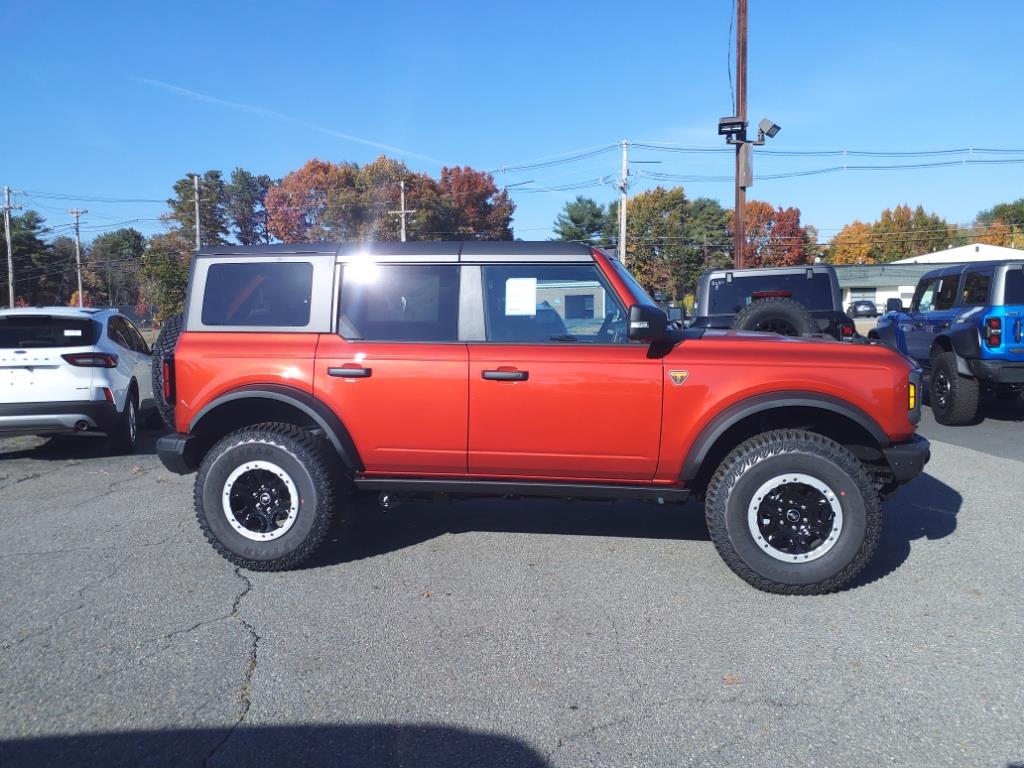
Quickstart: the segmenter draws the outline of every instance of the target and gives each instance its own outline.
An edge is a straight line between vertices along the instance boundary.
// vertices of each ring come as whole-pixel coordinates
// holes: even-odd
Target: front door
[[[317,348],[314,387],[317,398],[328,404],[346,425],[368,474],[465,474],[466,464],[468,394],[466,385],[468,353],[465,344],[458,343],[458,265],[396,264],[392,265],[347,265],[342,273],[338,333],[321,335]]]
[[[923,292],[919,287],[911,314],[913,332],[907,335],[908,351],[915,359],[927,364],[934,339],[950,325],[955,314],[954,306],[956,302],[960,275],[959,273],[934,279],[924,286]]]
[[[469,343],[469,472],[475,475],[567,480],[648,481],[654,478],[660,437],[663,380],[661,359],[648,357],[648,345],[629,342],[626,337],[626,311],[593,264],[481,266],[485,342]]]

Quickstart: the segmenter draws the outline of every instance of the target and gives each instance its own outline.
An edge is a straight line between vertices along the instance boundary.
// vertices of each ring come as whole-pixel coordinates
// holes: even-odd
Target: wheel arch
[[[348,470],[352,472],[363,471],[363,466],[353,440],[341,419],[326,405],[307,392],[289,386],[268,384],[242,386],[222,394],[207,404],[194,416],[189,425],[189,433],[198,437],[201,457],[222,435],[248,425],[271,421],[289,423],[304,428],[320,430],[331,444]]]
[[[807,392],[777,392],[755,396],[727,408],[702,429],[687,453],[679,478],[701,495],[719,463],[737,446],[748,438],[760,433],[783,428],[804,429],[824,435],[847,447],[861,460],[874,463],[884,462],[882,450],[892,443],[883,429],[870,415],[850,403],[822,394]]]

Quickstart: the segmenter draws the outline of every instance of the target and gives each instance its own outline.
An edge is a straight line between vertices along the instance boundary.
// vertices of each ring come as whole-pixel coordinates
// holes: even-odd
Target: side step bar
[[[633,485],[519,482],[499,480],[435,480],[392,478],[364,478],[353,481],[359,490],[392,492],[398,494],[431,493],[442,493],[481,496],[525,496],[578,499],[610,499],[651,501],[659,504],[684,502],[690,497],[690,491],[686,489],[645,485]]]

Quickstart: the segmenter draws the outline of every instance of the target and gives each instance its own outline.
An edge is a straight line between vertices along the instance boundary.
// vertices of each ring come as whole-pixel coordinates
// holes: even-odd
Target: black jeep
[[[843,310],[837,276],[834,268],[827,265],[803,265],[792,267],[708,270],[698,280],[692,326],[697,327],[772,332],[790,336],[811,336],[828,335],[840,341],[852,341],[859,338],[853,321]]]

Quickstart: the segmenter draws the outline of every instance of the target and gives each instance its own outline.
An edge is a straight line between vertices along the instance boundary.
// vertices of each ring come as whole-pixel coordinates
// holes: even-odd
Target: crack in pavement
[[[230,613],[224,618],[237,620],[248,632],[250,640],[250,648],[242,684],[239,693],[239,712],[236,720],[228,729],[224,736],[211,750],[203,760],[203,765],[207,766],[218,751],[225,745],[245,719],[251,707],[252,681],[257,666],[260,637],[254,626],[239,616],[238,612],[242,600],[249,594],[253,587],[251,580],[241,572],[241,567],[236,567],[234,572],[244,583],[244,588],[235,598]]]
[[[44,472],[39,472],[31,471],[26,475],[18,478],[10,482],[0,485],[0,490],[10,488],[21,483],[41,478],[79,464],[79,460],[70,460],[62,465]],[[1,479],[7,480],[9,476],[6,476]]]

